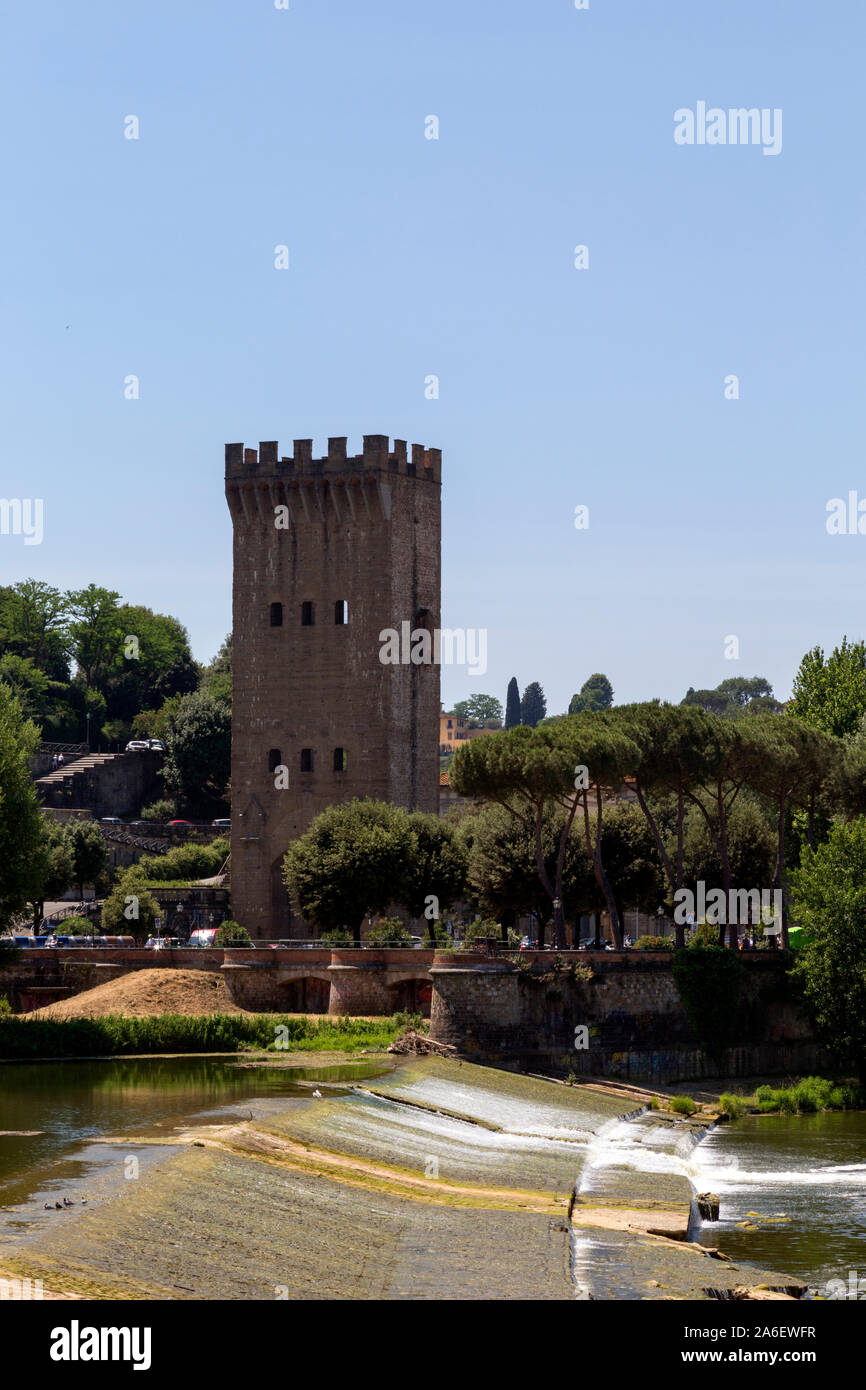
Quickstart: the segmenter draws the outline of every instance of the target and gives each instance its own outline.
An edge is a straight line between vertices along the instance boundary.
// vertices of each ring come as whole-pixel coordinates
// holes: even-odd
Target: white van
[[[188,943],[190,947],[212,947],[218,928],[215,927],[211,928],[202,928],[194,930],[191,934]]]

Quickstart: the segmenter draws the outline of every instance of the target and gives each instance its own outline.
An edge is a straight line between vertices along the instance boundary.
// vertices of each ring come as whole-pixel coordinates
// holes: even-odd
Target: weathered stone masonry
[[[717,1074],[739,1076],[803,1071],[827,1065],[794,1001],[786,971],[789,964],[780,953],[749,953],[745,958],[740,1002],[732,1029],[732,1043],[722,1064],[714,1064],[700,1053],[675,987],[669,953],[588,953],[569,958],[591,966],[594,978],[586,984],[575,980],[567,968],[555,972],[550,954],[526,954],[522,969],[510,962],[480,955],[437,953],[430,971],[433,982],[431,1037],[480,1060],[521,1059],[530,1064],[557,1065],[578,1074],[606,1075],[662,1082]],[[588,1026],[591,1046],[584,1050],[575,1048],[575,1026]]]
[[[432,630],[440,625],[441,451],[395,440],[390,450],[388,436],[368,435],[360,455],[347,457],[346,438],[330,438],[326,457],[313,459],[311,440],[296,440],[292,457],[280,457],[277,442],[260,443],[258,450],[226,444],[225,487],[234,530],[231,912],[255,937],[273,938],[307,934],[303,923],[293,917],[280,874],[285,848],[328,805],[363,795],[434,813],[438,808],[439,668],[435,665],[386,665],[379,660],[381,632],[405,622]],[[275,787],[275,768],[287,768],[288,788]]]

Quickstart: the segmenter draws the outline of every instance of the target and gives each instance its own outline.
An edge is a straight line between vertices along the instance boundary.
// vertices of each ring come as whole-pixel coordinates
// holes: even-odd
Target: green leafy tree
[[[202,670],[202,687],[210,695],[230,705],[232,698],[232,634],[228,633],[217,654],[209,665]]]
[[[38,883],[45,873],[48,856],[43,825],[35,787],[30,777],[29,761],[38,743],[38,731],[31,721],[25,719],[19,704],[7,686],[0,683],[0,929],[8,926],[14,916],[38,895]]]
[[[128,871],[102,905],[100,931],[106,935],[132,935],[138,940],[144,940],[155,932],[156,921],[160,913],[158,903],[143,885],[140,874]]]
[[[786,835],[791,806],[803,806],[814,816],[814,803],[835,764],[842,763],[843,745],[837,740],[797,718],[762,715],[752,719],[748,731],[753,747],[749,784],[768,798],[776,809],[776,862],[773,882],[776,889],[784,890]],[[788,947],[788,924],[782,898],[782,945]]]
[[[546,700],[542,686],[537,682],[532,682],[525,688],[521,701],[521,724],[533,728],[545,717],[547,710]]]
[[[407,817],[413,843],[395,897],[416,919],[425,916],[431,944],[435,941],[435,924],[439,913],[459,900],[466,884],[467,856],[464,844],[452,823],[432,813],[414,812]],[[435,899],[435,903],[428,902],[431,897]]]
[[[100,688],[122,647],[123,629],[118,607],[121,594],[92,584],[83,589],[69,592],[66,597],[69,607],[70,621],[68,627],[69,653],[73,658],[86,686]]]
[[[683,840],[687,794],[706,771],[707,748],[712,746],[712,725],[702,710],[653,701],[619,708],[606,716],[613,727],[620,729],[637,745],[639,756],[632,770],[633,783],[638,803],[647,821],[668,883],[670,903],[683,886]],[[669,848],[660,822],[659,799],[672,799],[675,807],[674,844]],[[677,946],[684,945],[683,927],[676,924]]]
[[[756,889],[759,893],[774,887],[777,847],[773,826],[754,797],[744,794],[733,808],[728,819],[727,833],[731,880],[736,888]],[[716,832],[696,809],[692,808],[687,820],[684,848],[686,881],[693,886],[701,879],[705,884],[707,892],[724,887]],[[718,925],[709,924],[708,929],[717,945],[721,934]]]
[[[771,685],[766,679],[757,676],[752,678],[732,677],[722,681],[714,690],[701,690],[689,689],[682,703],[698,707],[709,713],[728,718],[737,718],[746,713],[780,713],[784,707],[773,698]]]
[[[79,886],[80,897],[84,898],[84,886],[88,883],[94,884],[104,869],[107,861],[107,849],[105,841],[96,823],[89,820],[71,820],[66,827],[64,838],[74,866],[73,881]]]
[[[575,714],[595,710],[606,710],[611,708],[613,703],[613,688],[610,681],[604,674],[596,673],[588,678],[581,688],[580,692],[572,697],[569,705],[568,714]]]
[[[756,759],[760,752],[760,736],[753,730],[753,721],[736,721],[706,714],[706,740],[701,751],[701,770],[691,787],[685,790],[686,798],[704,818],[717,848],[726,903],[730,901],[731,873],[729,824],[732,811],[740,794],[754,774]],[[729,925],[730,945],[735,949],[738,943],[737,924],[732,921]],[[720,939],[724,940],[725,930],[720,926]]]
[[[525,817],[500,804],[486,803],[477,807],[459,823],[459,832],[468,850],[467,893],[473,907],[501,923],[503,937],[519,916],[532,915],[538,924],[539,943],[543,948],[546,926],[552,916],[552,900],[538,872],[534,827],[528,825]],[[564,915],[567,920],[575,921],[583,911],[595,910],[598,892],[591,862],[581,838],[574,834],[567,836],[561,883]],[[560,839],[567,813],[560,805],[550,804],[545,807],[541,830],[543,860],[548,879],[555,882]]]
[[[602,860],[619,904],[624,908],[634,908],[653,913],[665,899],[665,877],[651,830],[639,806],[622,801],[603,809],[601,845]],[[596,893],[596,906],[604,906],[604,899]]]
[[[455,714],[466,719],[470,727],[482,727],[499,728],[502,724],[503,712],[501,703],[493,696],[481,694],[475,694],[464,700],[457,702],[454,707]]]
[[[17,699],[24,715],[40,723],[46,711],[52,683],[46,673],[37,667],[31,658],[23,657],[7,652],[0,659],[0,681],[8,687]]]
[[[65,683],[70,678],[67,651],[68,598],[51,585],[29,578],[10,587],[0,588],[0,651],[32,660],[34,666],[43,671],[53,680]]]
[[[105,696],[109,715],[114,720],[130,721],[140,710],[158,706],[169,696],[190,693],[198,687],[199,670],[191,655],[187,630],[173,617],[155,613],[147,607],[125,604],[116,610],[122,636],[100,686]]]
[[[521,722],[521,705],[519,689],[516,677],[511,677],[507,689],[505,719],[504,726],[506,730],[519,726]]]
[[[637,746],[618,731],[606,725],[602,716],[589,714],[533,730],[524,726],[469,743],[457,751],[450,773],[451,785],[463,796],[479,797],[501,804],[530,830],[534,838],[537,871],[553,905],[555,945],[561,949],[566,945],[563,899],[564,868],[569,835],[576,817],[583,826],[586,847],[599,888],[606,903],[616,944],[622,946],[622,927],[613,891],[604,869],[602,849],[602,801],[605,788],[618,788],[639,757]],[[558,805],[564,813],[553,876],[549,873],[544,854],[543,831],[545,812]],[[590,814],[590,797],[595,805],[595,824]]]
[[[55,901],[63,896],[75,880],[75,864],[65,832],[65,826],[47,816],[42,816],[42,844],[39,854],[34,857],[34,896],[31,900],[33,908],[34,925],[38,924],[44,916],[44,905],[46,901]]]
[[[354,800],[327,808],[313,822],[308,831],[291,844],[284,858],[284,882],[303,916],[322,930],[350,927],[356,944],[361,945],[361,928],[367,914],[383,915],[398,893],[408,857],[412,853],[413,835],[406,812],[388,803],[371,800]],[[486,743],[487,738],[472,741]]]
[[[230,775],[231,747],[231,709],[224,702],[202,691],[197,691],[182,698],[166,723],[166,754],[162,774],[166,792],[195,814],[207,814],[223,799]]]
[[[822,647],[817,646],[804,655],[794,681],[793,696],[788,712],[826,732],[842,737],[855,735],[866,712],[866,646],[865,642],[849,643],[846,636],[826,659]]]
[[[849,824],[835,824],[826,842],[814,850],[806,848],[801,866],[792,873],[792,904],[795,917],[804,930],[804,941],[797,953],[793,975],[802,988],[804,1000],[819,1037],[842,1064],[857,1067],[861,1084],[866,1084],[866,819],[860,818]]]

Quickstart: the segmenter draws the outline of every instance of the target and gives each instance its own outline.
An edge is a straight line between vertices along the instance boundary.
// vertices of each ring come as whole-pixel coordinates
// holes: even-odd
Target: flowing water
[[[717,1128],[697,1144],[695,1127],[612,1096],[433,1057],[391,1066],[376,1060],[292,1069],[187,1057],[0,1066],[0,1257],[27,1252],[49,1281],[87,1277],[100,1297],[261,1298],[287,1286],[292,1298],[569,1298],[703,1297],[727,1269],[733,1282],[747,1282],[751,1266],[798,1276],[820,1293],[828,1280],[866,1274],[866,1114],[749,1118]],[[687,1215],[693,1191],[716,1191],[722,1203],[719,1223],[692,1223],[690,1236],[731,1256],[730,1267],[620,1230],[562,1224],[571,1192],[577,1191],[578,1209],[630,1208]],[[366,1189],[348,1185],[326,1164],[293,1171],[259,1162],[255,1155],[177,1146],[172,1137],[179,1130],[253,1118],[255,1131],[312,1152],[341,1156],[367,1170]],[[399,1185],[412,1175],[442,1183],[442,1193],[413,1194]],[[121,1145],[100,1141],[123,1135]]]
[[[774,1115],[751,1117],[714,1129],[694,1152],[692,1171],[699,1190],[715,1192],[720,1198],[720,1223],[704,1228],[716,1245],[735,1259],[764,1263],[800,1276],[826,1297],[825,1282],[840,1279],[849,1284],[852,1270],[863,1279],[862,1292],[866,1296],[866,1114],[859,1112],[829,1112],[815,1115]]]

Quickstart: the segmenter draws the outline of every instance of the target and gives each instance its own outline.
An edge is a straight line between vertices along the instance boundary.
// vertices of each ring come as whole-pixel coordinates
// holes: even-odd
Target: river
[[[625,1118],[634,1105],[589,1091],[433,1058],[396,1067],[387,1059],[285,1068],[203,1057],[3,1065],[0,1069],[0,1257],[28,1251],[48,1277],[85,1263],[101,1296],[159,1296],[150,1290],[179,1290],[161,1296],[262,1297],[255,1271],[273,1257],[273,1287],[282,1286],[288,1201],[299,1245],[321,1244],[320,1263],[293,1297],[314,1297],[325,1287],[333,1297],[473,1297],[473,1268],[500,1239],[504,1250],[525,1247],[526,1263],[509,1254],[497,1297],[520,1297],[536,1267],[546,1269],[547,1297],[639,1298],[665,1295],[649,1293],[666,1258],[658,1244],[580,1223],[580,1213],[625,1205],[686,1213],[692,1190],[717,1192],[722,1205],[719,1223],[691,1223],[690,1236],[727,1253],[747,1283],[751,1266],[793,1274],[815,1291],[866,1268],[866,1114],[752,1117],[718,1127],[696,1144],[694,1128],[651,1111]],[[267,1142],[339,1157],[368,1188],[363,1212],[338,1171],[293,1159],[294,1175],[253,1162],[254,1150],[181,1148],[180,1134],[249,1121]],[[210,1222],[225,1236],[224,1221],[205,1198],[222,1184],[228,1193],[253,1192],[243,1221],[250,1275],[234,1279],[224,1261],[205,1272]],[[368,1286],[330,1282],[337,1260],[320,1240],[345,1202],[342,1238],[353,1255],[381,1237],[383,1254],[368,1264]],[[174,1219],[186,1224],[170,1276],[157,1245],[142,1254],[142,1237]],[[549,1243],[571,1191],[577,1191],[576,1224],[562,1259]],[[450,1197],[410,1190],[422,1178],[438,1180]],[[717,1280],[701,1273],[689,1298]],[[463,1268],[453,1271],[455,1241],[463,1252]],[[121,1253],[136,1244],[134,1263]],[[423,1274],[432,1292],[417,1291]]]

